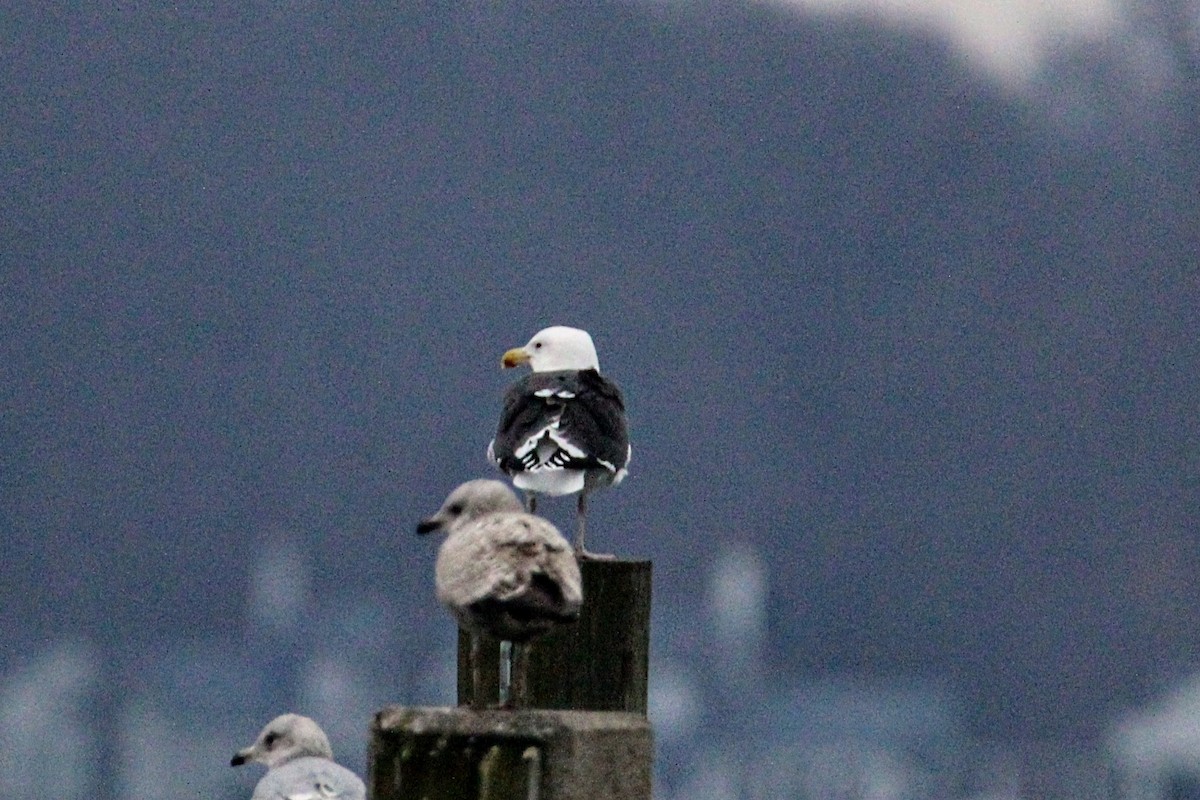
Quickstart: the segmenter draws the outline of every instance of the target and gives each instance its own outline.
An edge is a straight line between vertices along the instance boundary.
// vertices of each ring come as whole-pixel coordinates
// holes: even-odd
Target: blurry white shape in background
[[[701,692],[691,671],[677,660],[655,658],[650,671],[649,704],[648,715],[653,724],[655,739],[658,743],[672,743],[692,736],[699,722],[702,706]]]
[[[695,770],[680,791],[675,794],[675,798],[691,800],[743,800],[744,794],[741,787],[744,769],[730,752],[713,752],[697,762]]]
[[[67,798],[93,796],[96,786],[95,766],[99,757],[92,731],[89,706],[97,686],[99,662],[91,647],[81,642],[68,640],[61,642],[31,663],[6,675],[0,687],[0,770],[5,797]]]
[[[1007,84],[1021,83],[1034,75],[1048,51],[1066,40],[1102,40],[1121,27],[1124,10],[1122,0],[772,0],[776,5],[795,7],[814,12],[852,14],[885,21],[901,27],[912,26],[931,30],[945,37],[969,59]]]
[[[306,555],[294,538],[277,534],[265,542],[251,578],[250,610],[253,621],[276,633],[292,632],[298,629],[309,606],[311,587],[311,572]]]
[[[1117,721],[1110,736],[1110,748],[1121,779],[1125,784],[1125,796],[1133,798],[1158,798],[1163,796],[1164,786],[1172,775],[1185,774],[1200,780],[1200,673],[1192,677],[1146,708],[1128,713]]]
[[[713,632],[714,661],[720,679],[734,686],[746,686],[761,679],[765,645],[768,583],[766,566],[755,545],[740,543],[726,543],[717,554],[711,574],[708,601]]]

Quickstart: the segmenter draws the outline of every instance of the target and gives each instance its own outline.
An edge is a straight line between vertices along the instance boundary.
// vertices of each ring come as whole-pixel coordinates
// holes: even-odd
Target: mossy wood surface
[[[652,737],[648,720],[641,714],[602,712],[474,710],[467,708],[417,708],[392,707],[377,714],[372,724],[368,774],[368,796],[373,800],[593,800],[651,800]]]

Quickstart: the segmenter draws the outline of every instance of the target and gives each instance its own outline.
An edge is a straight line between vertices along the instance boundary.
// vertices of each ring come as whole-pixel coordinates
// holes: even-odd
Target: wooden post
[[[458,708],[388,708],[377,714],[372,726],[368,773],[368,797],[372,800],[585,800],[651,800],[652,733],[647,719],[651,564],[647,561],[586,561],[581,564],[584,600],[579,621],[534,641],[530,647],[527,708],[512,710],[470,708],[472,687],[468,658],[470,638],[460,633],[458,655]],[[499,641],[485,638],[482,647],[483,703],[495,706],[499,693]]]
[[[484,635],[481,642],[480,655],[481,660],[480,669],[483,698],[482,705],[495,706],[499,703],[500,675],[500,661],[499,657],[501,641]],[[457,701],[459,705],[471,705],[473,697],[472,675],[469,656],[470,652],[470,635],[459,628],[458,635],[457,658]]]
[[[372,725],[368,772],[370,800],[636,800],[651,799],[652,738],[648,720],[643,715],[626,713],[525,710],[475,710],[467,708],[393,708],[378,712]]]
[[[649,623],[651,592],[651,561],[590,561],[581,562],[584,601],[578,623],[562,627],[530,643],[528,708],[600,711],[621,711],[646,714],[648,703]],[[499,641],[485,638],[482,649],[484,703],[495,705],[499,694]],[[469,636],[460,630],[458,644],[458,704],[471,705],[471,681],[468,666]]]

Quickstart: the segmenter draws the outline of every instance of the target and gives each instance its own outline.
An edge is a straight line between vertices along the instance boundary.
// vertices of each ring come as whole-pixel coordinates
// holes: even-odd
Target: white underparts
[[[583,490],[585,481],[585,472],[581,470],[559,469],[544,469],[532,472],[519,472],[513,475],[513,482],[516,487],[524,491],[553,496],[565,495],[579,492]]]
[[[556,417],[514,451],[514,455],[521,464],[521,470],[513,475],[513,482],[517,488],[535,493],[556,496],[583,491],[588,470],[566,468],[574,460],[588,459],[588,454],[564,436],[559,429],[560,418]],[[596,459],[613,477],[613,483],[624,477],[623,470],[618,471],[614,465],[600,459]]]

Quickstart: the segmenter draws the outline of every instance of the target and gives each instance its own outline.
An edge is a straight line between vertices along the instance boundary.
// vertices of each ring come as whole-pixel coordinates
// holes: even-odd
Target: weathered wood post
[[[458,708],[387,708],[377,714],[372,725],[368,785],[371,800],[477,800],[507,798],[546,800],[580,800],[603,797],[613,800],[651,800],[652,739],[647,712],[651,565],[649,561],[588,561],[581,563],[584,597],[580,620],[533,642],[530,653],[527,709],[477,711],[462,706],[472,701],[465,634],[459,638]],[[485,639],[484,700],[496,704],[499,691],[499,642]]]
[[[647,712],[651,565],[649,561],[586,561],[581,563],[585,599],[579,622],[551,632],[529,645],[529,704],[530,708],[601,711],[626,711],[643,714]],[[485,702],[495,704],[499,695],[499,641],[485,639],[483,649],[486,669],[483,675]],[[472,688],[468,668],[469,636],[460,630],[458,649],[458,704],[470,705]]]

